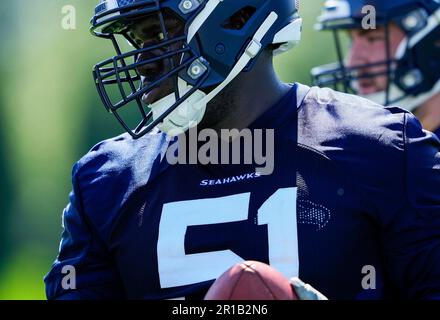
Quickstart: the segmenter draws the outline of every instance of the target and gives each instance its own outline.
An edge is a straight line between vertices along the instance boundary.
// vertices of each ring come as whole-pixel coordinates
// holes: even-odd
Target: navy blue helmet
[[[242,71],[250,70],[256,58],[264,49],[269,48],[276,54],[288,50],[300,41],[302,19],[298,16],[299,0],[101,0],[91,21],[93,34],[111,41],[116,51],[116,55],[96,65],[93,71],[96,87],[105,106],[134,138],[138,138],[156,127],[171,135],[176,135],[199,123],[203,117],[208,102],[213,98]],[[134,120],[136,125],[129,123]]]
[[[407,109],[412,110],[436,94],[440,92],[440,0],[327,0],[322,13],[319,17],[317,26],[318,30],[328,30],[333,31],[338,58],[338,62],[314,68],[312,72],[312,77],[315,84],[321,86],[331,86],[339,90],[357,94],[356,83],[360,78],[374,77],[386,74],[388,78],[387,90],[366,97],[384,105],[388,105],[398,103]],[[364,28],[367,15],[373,12],[368,8],[373,8],[377,25],[384,26],[386,43],[386,60],[377,63],[351,66],[345,64],[339,31],[343,30]],[[395,23],[405,34],[405,38],[400,44],[395,55],[390,53],[389,32],[389,23]],[[379,72],[361,73],[359,71],[366,68],[380,66],[384,67],[375,69]]]

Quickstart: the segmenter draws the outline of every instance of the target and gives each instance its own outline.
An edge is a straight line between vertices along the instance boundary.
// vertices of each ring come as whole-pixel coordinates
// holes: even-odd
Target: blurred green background
[[[12,0],[0,2],[0,34],[2,41],[0,48],[0,231],[0,299],[45,299],[43,277],[56,257],[61,230],[61,215],[71,189],[70,178],[72,165],[97,142],[123,132],[116,121],[102,107],[95,89],[91,74],[91,65],[113,54],[111,44],[91,36],[88,29],[90,18],[97,0]],[[334,57],[331,36],[313,31],[312,26],[320,10],[321,0],[305,0],[302,4],[301,13],[305,21],[302,42],[298,48],[276,59],[277,70],[284,81],[310,83],[309,70],[316,65],[332,61]],[[62,28],[63,10],[67,4],[76,10],[76,30],[66,30]]]

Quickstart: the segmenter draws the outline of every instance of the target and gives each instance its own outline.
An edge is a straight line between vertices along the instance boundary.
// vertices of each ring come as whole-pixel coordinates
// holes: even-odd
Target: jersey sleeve
[[[60,244],[58,257],[53,264],[49,273],[45,277],[46,293],[48,300],[58,299],[63,300],[82,299],[118,299],[123,298],[123,290],[117,270],[104,243],[94,231],[92,226],[82,208],[81,195],[77,181],[77,166],[75,166],[73,176],[73,190],[70,194],[70,202],[64,210],[63,215],[63,230]]]
[[[404,193],[401,197],[401,203],[393,205],[396,209],[392,215],[383,214],[387,217],[383,227],[383,238],[384,256],[389,275],[396,285],[399,292],[404,293],[403,299],[440,299],[440,142],[436,136],[429,132],[423,130],[419,122],[413,115],[406,112],[405,116],[403,137],[404,155],[403,164],[405,180],[405,186],[396,186],[396,190]]]

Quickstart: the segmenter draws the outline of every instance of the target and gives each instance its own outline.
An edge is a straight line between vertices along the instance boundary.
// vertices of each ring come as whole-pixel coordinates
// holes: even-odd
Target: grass
[[[0,300],[41,300],[46,299],[45,295],[43,278],[49,269],[52,260],[38,248],[27,248],[25,249],[21,249],[11,256],[0,276]]]

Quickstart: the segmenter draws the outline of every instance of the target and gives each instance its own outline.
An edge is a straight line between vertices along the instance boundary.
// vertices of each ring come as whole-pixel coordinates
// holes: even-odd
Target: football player
[[[272,65],[273,56],[294,47],[300,40],[301,26],[297,0],[110,0],[99,3],[92,21],[92,32],[115,45],[116,55],[94,67],[96,86],[105,106],[127,130],[125,134],[100,142],[74,165],[70,201],[63,213],[63,232],[58,256],[45,280],[48,299],[201,299],[215,279],[231,266],[244,260],[256,260],[270,264],[292,280],[292,286],[305,298],[319,298],[306,281],[330,299],[440,298],[440,141],[424,130],[412,114],[396,107],[381,108],[366,99],[316,87],[283,83],[277,78]],[[182,138],[209,128],[213,132],[230,129],[273,130],[274,169],[271,174],[259,174],[255,160],[250,163],[171,164],[167,157],[169,150],[187,150]],[[125,115],[124,111],[135,111],[139,116],[139,126],[131,126]]]
[[[440,135],[440,2],[436,0],[330,0],[325,2],[323,13],[318,19],[317,29],[333,31],[338,62],[312,69],[315,84],[323,86],[333,86],[342,91],[352,92],[384,105],[399,105],[414,113],[421,122],[424,128]],[[343,52],[343,39],[339,33],[347,33],[351,45],[345,58]]]

